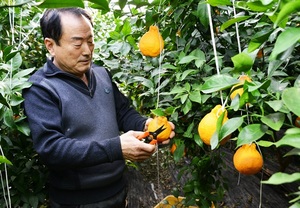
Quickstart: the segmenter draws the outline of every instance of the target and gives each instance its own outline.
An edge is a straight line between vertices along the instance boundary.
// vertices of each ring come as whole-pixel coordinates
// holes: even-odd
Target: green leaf
[[[158,108],[158,109],[151,110],[151,113],[155,115],[156,116],[165,116],[165,114],[163,110]]]
[[[277,146],[275,147],[284,146],[291,146],[296,148],[300,148],[300,141],[299,143],[300,134],[288,134],[283,137],[278,141],[274,143]]]
[[[6,106],[7,107],[9,107],[9,105],[5,97],[0,93],[0,103]]]
[[[276,71],[282,64],[286,62],[286,60],[271,60],[268,65],[268,76],[271,76],[269,77],[273,76],[274,72],[276,72]]]
[[[276,26],[278,25],[290,15],[295,12],[300,11],[300,1],[298,0],[294,1],[291,1],[285,4],[280,11],[275,22],[274,27],[278,27]]]
[[[187,55],[189,56],[185,56],[180,59],[179,64],[185,64],[189,63],[194,60],[198,59],[199,58],[193,55]]]
[[[9,61],[11,57],[12,58],[18,51],[13,52],[15,54],[9,58],[6,56],[9,56],[12,52],[11,52],[13,48],[13,45],[12,45],[5,47],[3,50],[3,58],[5,62]]]
[[[175,110],[176,112],[176,108],[172,106],[170,106],[166,108],[165,111],[166,116],[171,116],[176,114]],[[175,118],[174,120],[176,120]]]
[[[10,105],[12,106],[16,106],[22,103],[24,100],[22,96],[15,94],[11,94],[10,99]]]
[[[19,69],[22,63],[22,58],[20,54],[21,53],[18,53],[11,59],[12,65],[13,70],[15,70]]]
[[[270,85],[271,84],[271,80],[267,79],[269,80],[267,80],[262,83],[254,82],[256,83],[252,82],[248,82],[246,81],[244,85],[244,86],[248,86],[248,90],[249,92],[253,92],[259,89],[263,89],[267,90],[267,89]]]
[[[33,195],[29,196],[29,203],[31,206],[32,207],[38,207],[39,202],[39,198],[37,196]]]
[[[186,183],[183,188],[183,191],[186,193],[194,191],[194,186],[190,183]]]
[[[243,121],[243,117],[234,117],[236,118],[232,118],[228,120],[227,120],[221,128],[219,134],[220,141],[235,131],[242,125]]]
[[[145,77],[139,77],[138,76],[134,77],[135,82],[136,81],[141,82],[141,84],[151,89],[152,88],[154,87],[153,82],[149,79],[143,78]]]
[[[254,63],[252,58],[251,57],[251,56],[246,53],[242,52],[243,53],[238,54],[231,58],[234,65],[234,71],[237,72],[245,72],[249,71],[252,67],[253,63]]]
[[[200,104],[202,103],[202,101],[200,91],[192,91],[189,96],[189,99],[194,102],[196,102]]]
[[[236,18],[232,19],[231,19],[221,25],[220,30],[221,32],[225,30],[225,29],[238,22],[240,22],[246,20],[250,18],[250,16],[243,16],[239,17]]]
[[[201,59],[197,59],[196,61],[195,59],[195,64],[197,68],[201,68],[205,63],[206,61]]]
[[[15,79],[12,86],[14,91],[20,91],[26,88],[28,88],[32,86],[32,83],[28,82],[16,82],[16,79]]]
[[[294,47],[294,46],[300,39],[300,28],[288,28],[280,34],[276,40],[274,47],[270,56],[270,60],[275,60],[279,54],[280,54],[288,50],[289,48]]]
[[[175,162],[179,162],[182,157],[184,156],[185,152],[185,145],[183,141],[184,140],[176,139],[174,144],[176,145],[176,148],[174,152],[174,156],[173,154]]]
[[[197,16],[202,24],[205,28],[206,29],[208,28],[209,24],[209,20],[207,8],[207,5],[201,1],[199,1],[197,11]]]
[[[184,94],[180,96],[181,104],[184,104],[188,98],[188,94]]]
[[[293,149],[284,155],[284,157],[288,156],[297,155],[295,156],[300,156],[300,149],[298,148],[293,148]]]
[[[6,163],[4,164],[12,165],[12,164],[6,157],[1,155],[0,158],[0,164]]]
[[[283,106],[283,101],[281,100],[275,100],[273,101],[267,101],[266,104],[267,104],[276,112],[280,110]]]
[[[184,87],[187,92],[189,92],[191,88],[190,82],[189,84],[188,82],[184,84],[186,85]]]
[[[45,0],[40,4],[39,3],[38,7],[43,8],[54,8],[71,7],[79,7],[84,8],[84,4],[82,0],[63,0],[65,1],[57,0]]]
[[[187,129],[184,133],[183,136],[187,138],[192,138],[193,136],[192,132],[194,128],[194,123],[193,122],[191,123],[190,124]]]
[[[3,116],[4,123],[5,125],[11,128],[13,128],[15,125],[13,118],[13,113],[11,109],[7,109],[4,113],[4,118]]]
[[[197,145],[201,147],[203,147],[204,143],[203,142],[200,138],[199,134],[194,134],[194,140]]]
[[[285,114],[281,113],[272,113],[274,114],[270,114],[266,116],[263,116],[261,119],[262,123],[263,123],[270,127],[276,131],[279,131],[281,128],[284,122],[285,118]]]
[[[210,139],[210,142],[211,150],[214,150],[218,145],[219,144],[218,133],[216,130]]]
[[[271,30],[270,32],[270,29],[265,29],[267,30],[263,30],[257,33],[252,37],[248,47],[248,52],[250,53],[257,49],[265,42],[266,42],[273,31]]]
[[[290,128],[286,130],[285,134],[287,135],[296,134],[300,134],[300,128],[295,128],[297,127],[293,128]]]
[[[271,5],[272,1],[267,2],[257,1],[250,1],[252,2],[247,2],[247,5],[252,11],[261,12],[267,11],[268,9],[272,8],[273,4],[272,3]]]
[[[177,68],[177,67],[169,63],[166,63],[162,65],[162,69],[169,69],[176,70]]]
[[[274,143],[269,141],[268,141],[261,140],[257,142],[258,145],[264,147],[269,147],[273,145],[274,145]]]
[[[230,106],[234,111],[238,111],[240,108],[240,96],[238,93],[231,102]]]
[[[14,51],[10,53],[6,56],[4,56],[4,59],[6,60],[4,60],[6,63],[16,56],[18,53],[19,55],[19,51]]]
[[[34,68],[28,68],[30,69],[21,70],[13,76],[14,79],[21,78],[25,77],[30,74],[36,69]]]
[[[272,2],[273,4],[273,0],[260,0],[264,6],[267,5],[271,4]]]
[[[264,135],[268,128],[267,127],[267,126],[259,124],[250,124],[242,129],[238,136],[237,143],[237,147],[242,145],[244,144],[248,144],[259,139]]]
[[[182,74],[180,81],[183,81],[189,74],[193,74],[197,72],[198,72],[198,70],[188,69],[190,70],[185,70]]]
[[[220,129],[221,129],[225,114],[225,110],[223,113],[222,111],[222,114],[218,117],[216,126],[216,130],[211,139],[210,140],[211,149],[213,150],[218,146],[219,142],[219,133]]]
[[[184,88],[177,85],[171,90],[172,91],[168,94],[180,94],[186,92],[186,90]]]
[[[222,90],[227,89],[231,87],[235,84],[239,83],[240,82],[236,79],[228,75],[215,75],[206,80],[202,87],[202,90],[200,90],[204,93],[209,93],[216,92]]]
[[[184,114],[186,114],[191,110],[192,106],[192,102],[188,99],[187,99],[184,106],[183,105],[183,109],[182,109]]]
[[[282,99],[284,103],[290,111],[291,111],[298,116],[300,116],[300,110],[299,106],[300,100],[300,88],[292,87],[291,88],[287,88],[283,91],[282,95]]]
[[[104,0],[87,0],[90,2],[95,3],[90,6],[95,9],[99,9],[103,12],[101,13],[104,14],[108,12],[109,10],[110,12],[108,1]]]
[[[224,5],[231,6],[232,4],[230,0],[208,0],[207,2],[212,6],[219,6]]]
[[[123,10],[124,7],[126,6],[127,0],[120,0],[118,1],[120,9]]]
[[[113,31],[109,32],[110,39],[111,37],[113,40],[117,40],[121,38],[121,36],[119,32],[115,31]]]
[[[266,181],[262,181],[263,184],[269,184],[278,185],[286,183],[290,183],[295,182],[300,180],[300,173],[287,174],[287,173],[278,172],[274,174]]]
[[[20,125],[18,122],[16,126],[18,130],[19,131],[25,135],[28,136],[30,136],[30,129],[27,122],[22,122]]]
[[[121,32],[123,36],[126,36],[131,34],[132,32],[130,22],[127,20],[125,20],[123,25],[122,28]]]

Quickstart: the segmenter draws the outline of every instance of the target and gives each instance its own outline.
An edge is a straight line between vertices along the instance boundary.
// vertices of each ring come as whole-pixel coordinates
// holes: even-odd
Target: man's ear
[[[54,40],[50,38],[45,38],[44,41],[44,43],[48,51],[53,58],[55,55],[55,46],[56,44]]]

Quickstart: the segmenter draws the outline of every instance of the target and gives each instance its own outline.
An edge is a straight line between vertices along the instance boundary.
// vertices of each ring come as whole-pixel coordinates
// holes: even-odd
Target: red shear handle
[[[149,136],[149,134],[150,136],[149,131],[147,131],[137,137],[137,139],[141,140]]]
[[[157,144],[157,140],[150,140],[152,141],[148,144],[156,145]]]

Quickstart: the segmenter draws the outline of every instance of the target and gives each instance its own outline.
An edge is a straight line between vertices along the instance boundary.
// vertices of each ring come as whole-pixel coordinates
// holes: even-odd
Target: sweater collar
[[[91,96],[93,96],[96,88],[96,85],[95,76],[93,72],[93,65],[95,64],[92,64],[92,66],[86,73],[86,74],[88,81],[88,86],[79,78],[76,76],[70,73],[63,71],[54,65],[53,60],[54,59],[48,59],[46,63],[45,64],[44,71],[46,76],[49,77],[59,77],[63,80],[77,88],[79,90]]]

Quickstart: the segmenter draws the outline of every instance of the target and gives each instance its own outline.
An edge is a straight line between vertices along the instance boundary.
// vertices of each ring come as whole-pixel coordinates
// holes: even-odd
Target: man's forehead
[[[85,16],[81,14],[79,15],[68,12],[64,12],[66,13],[62,13],[60,14],[61,22],[62,26],[68,24],[68,25],[72,25],[72,23],[76,23],[75,20],[83,20],[87,22],[88,24],[92,26],[92,24],[90,20]]]
[[[61,19],[62,31],[62,36],[66,35],[70,37],[70,35],[72,39],[77,39],[88,38],[93,37],[93,29],[90,22],[86,17],[82,16],[78,16],[71,14],[69,16],[69,14],[65,16],[64,15]],[[86,24],[82,23],[82,19],[85,23],[86,21]],[[75,21],[78,20],[80,21]]]

